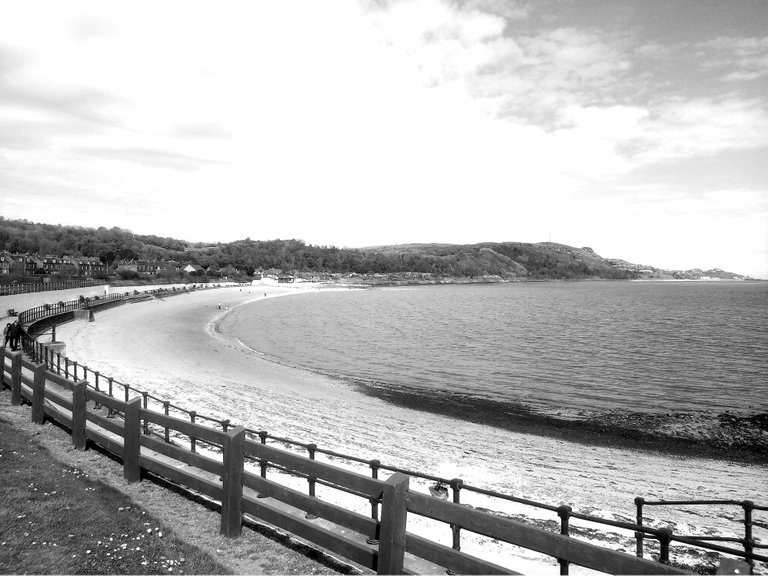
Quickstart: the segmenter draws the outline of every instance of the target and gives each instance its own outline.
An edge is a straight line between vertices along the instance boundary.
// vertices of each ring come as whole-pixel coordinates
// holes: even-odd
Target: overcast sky
[[[675,269],[715,267],[768,279],[768,1],[651,0],[407,1],[285,0],[142,2],[0,0],[0,215],[46,223],[112,227],[194,241],[297,238],[311,244],[347,247],[416,242],[548,241],[592,247],[599,255]]]

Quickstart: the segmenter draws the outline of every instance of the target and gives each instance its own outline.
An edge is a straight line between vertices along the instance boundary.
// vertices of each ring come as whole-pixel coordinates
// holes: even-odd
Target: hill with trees
[[[744,279],[738,275],[721,271],[667,271],[617,260],[604,259],[589,248],[577,248],[549,242],[537,243],[503,242],[466,245],[452,244],[412,244],[355,248],[309,245],[300,240],[242,240],[226,243],[193,243],[171,238],[152,235],[138,235],[121,228],[90,228],[37,223],[0,217],[0,252],[97,257],[110,267],[120,260],[171,260],[210,269],[238,271],[236,275],[246,278],[260,271],[275,270],[304,277],[364,275],[382,281],[404,282],[453,280],[463,281],[581,279],[609,279],[725,277],[732,279]]]

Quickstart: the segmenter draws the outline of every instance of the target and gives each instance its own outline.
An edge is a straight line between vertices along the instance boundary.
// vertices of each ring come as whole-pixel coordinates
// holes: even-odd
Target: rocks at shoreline
[[[686,446],[703,456],[710,456],[720,458],[731,454],[740,458],[760,462],[768,462],[768,413],[743,415],[726,412],[719,414],[708,412],[678,412],[653,414],[629,412],[616,412],[588,418],[585,422],[594,426],[597,430],[649,443],[680,448]]]

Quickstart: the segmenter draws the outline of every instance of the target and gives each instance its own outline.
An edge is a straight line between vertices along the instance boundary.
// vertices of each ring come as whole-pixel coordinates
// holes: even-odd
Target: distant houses
[[[93,277],[101,275],[105,276],[107,272],[107,267],[99,258],[89,257],[51,256],[52,255],[41,256],[34,254],[4,252],[0,252],[0,276],[13,274],[20,275],[48,275]]]
[[[189,274],[201,274],[205,271],[204,270],[201,266],[191,264],[187,264],[184,268],[181,269],[185,272]]]
[[[133,272],[141,276],[154,276],[161,275],[165,273],[177,273],[182,270],[181,264],[172,260],[165,261],[155,260],[121,260],[116,263],[115,270],[118,274],[122,271],[126,271]]]
[[[196,275],[194,276],[211,275],[223,277],[228,274],[239,273],[236,269],[229,267],[225,270],[214,267],[207,268],[191,263],[185,264],[171,260],[119,260],[108,266],[96,257],[81,257],[50,255],[41,256],[37,254],[19,253],[0,251],[0,276],[27,276],[38,275],[46,277],[53,276],[72,277],[105,278],[110,274],[127,275],[142,277]]]

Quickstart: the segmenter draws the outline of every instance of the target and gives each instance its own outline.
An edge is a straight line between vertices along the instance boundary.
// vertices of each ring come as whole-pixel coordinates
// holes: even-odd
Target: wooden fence
[[[3,386],[11,389],[11,404],[31,403],[31,419],[38,424],[49,418],[70,429],[74,446],[84,450],[90,441],[122,458],[126,481],[137,482],[151,472],[221,503],[221,533],[231,537],[239,536],[245,516],[271,524],[381,574],[418,573],[515,574],[514,570],[487,561],[406,531],[408,514],[420,515],[453,526],[602,572],[629,574],[669,574],[684,573],[674,567],[618,552],[449,501],[409,490],[409,475],[397,472],[385,480],[370,477],[265,443],[265,436],[238,426],[224,431],[143,407],[141,395],[122,400],[91,387],[84,379],[72,381],[57,372],[61,363],[48,354],[36,357],[41,363],[25,358],[22,353],[1,349]],[[267,479],[267,468],[275,468],[377,503],[380,508],[380,519],[357,513]],[[168,431],[212,448],[204,454],[168,440]]]

